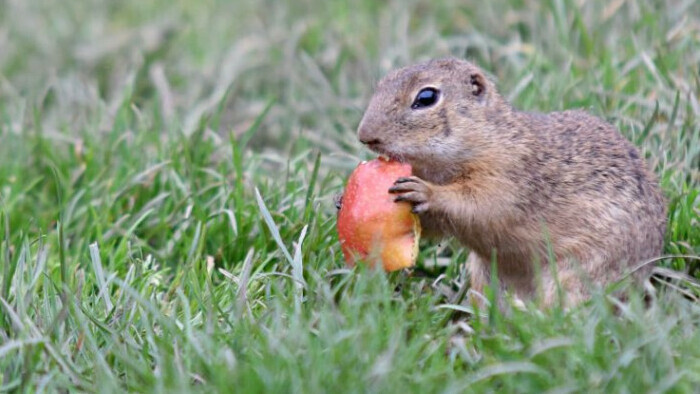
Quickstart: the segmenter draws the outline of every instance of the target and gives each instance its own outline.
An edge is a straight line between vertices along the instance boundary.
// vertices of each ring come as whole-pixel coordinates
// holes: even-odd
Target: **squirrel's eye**
[[[412,109],[416,109],[428,107],[433,105],[437,102],[439,95],[439,91],[434,88],[424,88],[418,93],[411,107]]]

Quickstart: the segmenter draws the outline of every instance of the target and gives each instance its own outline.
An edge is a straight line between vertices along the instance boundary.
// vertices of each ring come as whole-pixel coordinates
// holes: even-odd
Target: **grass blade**
[[[103,269],[98,245],[94,243],[89,245],[89,249],[91,260],[98,284],[99,294],[103,299],[105,303],[107,310],[112,310],[113,306],[109,294],[109,290],[107,286],[107,281],[105,277]]]

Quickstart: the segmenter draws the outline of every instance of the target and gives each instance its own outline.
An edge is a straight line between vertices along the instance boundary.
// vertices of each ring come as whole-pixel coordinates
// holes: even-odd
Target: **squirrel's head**
[[[501,137],[491,135],[498,133],[502,112],[509,112],[510,108],[497,92],[493,83],[487,79],[480,69],[467,61],[451,58],[418,64],[393,71],[380,81],[358,128],[358,139],[375,152],[422,167],[441,162],[448,163],[462,162],[493,148]]]

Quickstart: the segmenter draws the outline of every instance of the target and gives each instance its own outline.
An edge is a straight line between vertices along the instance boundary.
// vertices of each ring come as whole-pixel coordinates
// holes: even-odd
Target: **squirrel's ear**
[[[486,97],[486,93],[487,85],[485,77],[481,73],[475,72],[470,75],[470,79],[469,83],[471,90],[472,95],[480,101],[483,101]]]

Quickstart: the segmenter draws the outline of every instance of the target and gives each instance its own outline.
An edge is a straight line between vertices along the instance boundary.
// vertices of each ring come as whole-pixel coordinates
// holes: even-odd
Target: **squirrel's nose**
[[[372,135],[371,130],[363,124],[361,124],[358,131],[358,138],[360,142],[366,145],[373,145],[377,144],[381,142],[380,139],[379,139]]]

